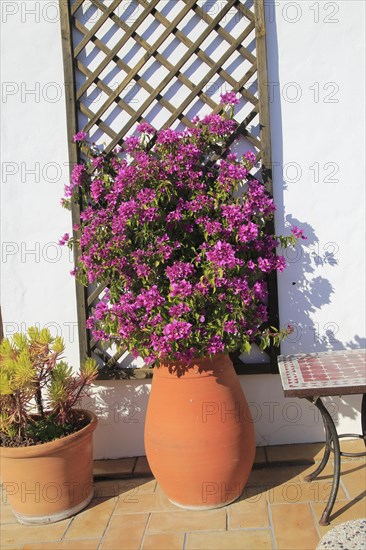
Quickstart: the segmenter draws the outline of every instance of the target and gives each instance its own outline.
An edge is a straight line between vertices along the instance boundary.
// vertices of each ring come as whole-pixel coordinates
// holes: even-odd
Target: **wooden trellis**
[[[70,163],[78,162],[78,149],[72,138],[77,131],[84,130],[94,141],[104,141],[106,151],[110,151],[135,130],[136,125],[146,120],[157,126],[155,119],[159,110],[161,123],[157,127],[191,126],[192,114],[207,106],[215,112],[219,112],[219,92],[233,90],[242,96],[236,118],[239,123],[238,134],[255,153],[260,164],[260,176],[268,191],[272,193],[271,158],[264,7],[265,0],[60,0]],[[91,338],[86,328],[86,318],[100,298],[103,288],[86,289],[77,283],[77,297],[80,351],[80,356],[97,355],[105,365],[100,377],[147,377],[152,372],[145,368],[135,369],[120,367],[119,362],[123,354],[113,352]],[[277,349],[270,348],[268,363],[243,364],[238,354],[232,354],[238,372],[275,372],[277,364]],[[277,283],[275,274],[269,278],[269,324],[278,327]],[[73,223],[78,223],[80,212],[75,205],[72,212]]]

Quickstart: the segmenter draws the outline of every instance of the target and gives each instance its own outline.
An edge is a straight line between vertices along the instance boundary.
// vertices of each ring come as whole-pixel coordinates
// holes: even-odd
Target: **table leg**
[[[331,452],[331,439],[330,432],[328,427],[328,423],[323,420],[326,436],[326,440],[323,457],[319,465],[314,472],[304,477],[304,480],[308,482],[312,481],[315,478],[322,472],[328,462]],[[313,403],[312,398],[307,399]]]
[[[326,445],[322,461],[316,470],[305,478],[306,481],[311,481],[323,470],[329,459],[331,449],[334,453],[334,467],[332,487],[328,502],[319,522],[320,525],[329,525],[329,518],[335,502],[338,490],[340,477],[340,449],[338,435],[332,418],[320,398],[317,398],[314,403],[320,412],[323,420],[326,434]],[[310,398],[306,398],[312,402],[314,401]]]

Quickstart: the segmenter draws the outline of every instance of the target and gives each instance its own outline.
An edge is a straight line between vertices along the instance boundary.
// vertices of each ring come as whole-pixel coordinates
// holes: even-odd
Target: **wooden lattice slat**
[[[73,136],[77,131],[77,108],[75,100],[75,79],[73,63],[72,44],[72,26],[69,9],[69,4],[60,0],[60,16],[62,45],[64,61],[64,74],[66,86],[65,91],[67,123],[67,128],[69,151],[69,159],[70,165],[74,165],[79,160],[77,147],[73,140]],[[91,354],[89,339],[86,331],[87,305],[87,290],[79,284],[76,284],[76,292],[78,323],[79,350],[81,359]],[[80,224],[80,210],[78,205],[74,205],[72,211],[72,220],[73,224]],[[74,246],[74,254],[75,264],[80,254],[80,251]],[[80,5],[83,0],[79,0]]]
[[[264,7],[264,0],[232,0],[207,2],[203,0],[133,0],[60,0],[61,22],[67,98],[68,135],[71,165],[78,161],[78,150],[71,138],[80,129],[103,138],[107,152],[123,142],[125,137],[133,133],[137,124],[152,117],[158,107],[165,112],[165,120],[159,127],[191,126],[190,109],[204,105],[217,114],[220,110],[218,86],[224,91],[233,90],[242,96],[242,113],[238,119],[238,133],[254,151],[261,164],[261,177],[268,191],[272,193],[271,157]],[[123,350],[115,353],[90,337],[85,327],[86,317],[103,295],[104,286],[87,290],[77,284],[77,294],[80,348],[81,356],[93,354],[107,366],[103,377],[149,377],[149,369],[118,369],[118,363],[124,356]],[[272,366],[261,363],[243,367],[238,354],[233,354],[238,372],[267,372],[276,367],[277,350],[273,348],[269,352]],[[269,278],[270,299],[269,304],[269,320],[271,325],[278,326],[278,308],[276,274]],[[153,63],[165,74],[155,83],[143,74]],[[184,51],[177,56],[169,54],[165,44],[172,38]],[[131,44],[135,44],[127,51],[138,50],[137,62],[120,53]],[[189,72],[191,60],[201,66],[198,78],[193,78]],[[203,27],[193,37],[188,30],[190,20]],[[215,56],[205,45],[211,38],[219,42]],[[97,105],[87,99],[94,91],[104,101]],[[132,85],[138,98],[135,105],[127,96]],[[107,77],[117,70],[117,85],[113,87]],[[76,205],[73,210],[73,222],[78,224],[80,213]],[[136,12],[126,19],[126,7],[135,7]],[[231,69],[233,55],[242,70]],[[170,92],[171,87],[185,93],[178,97]],[[75,259],[80,254],[75,249]],[[109,120],[117,108],[116,115]]]

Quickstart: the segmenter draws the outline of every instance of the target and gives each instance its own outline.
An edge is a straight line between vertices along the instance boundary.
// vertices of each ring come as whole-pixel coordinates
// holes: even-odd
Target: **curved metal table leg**
[[[331,449],[334,453],[334,467],[332,487],[328,502],[319,522],[320,525],[329,525],[329,518],[335,502],[338,490],[340,477],[340,449],[338,435],[332,418],[320,398],[316,398],[315,401],[308,397],[309,401],[313,402],[320,412],[323,420],[326,434],[326,446],[323,458],[319,466],[313,473],[306,477],[306,481],[310,481],[316,477],[323,470],[329,459]]]
[[[319,465],[315,471],[305,477],[304,479],[306,482],[310,482],[320,474],[323,470],[328,462],[331,452],[331,439],[330,432],[328,427],[328,423],[324,421],[323,414],[322,416],[325,430],[326,434],[326,442],[323,456],[321,461]],[[312,403],[315,401],[311,398],[306,399]]]

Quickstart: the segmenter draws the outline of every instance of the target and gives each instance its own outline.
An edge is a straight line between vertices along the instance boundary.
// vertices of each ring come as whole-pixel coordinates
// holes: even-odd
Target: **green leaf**
[[[98,373],[98,366],[96,361],[92,358],[87,358],[83,363],[81,366],[81,373],[83,374],[90,379],[96,377]]]
[[[14,353],[14,350],[12,345],[9,339],[3,339],[1,343],[0,344],[0,358],[4,359],[5,358],[11,358]]]
[[[16,347],[19,351],[27,347],[28,342],[27,337],[25,334],[21,333],[17,333],[13,335],[13,342]]]
[[[52,371],[52,380],[56,381],[65,382],[72,376],[72,368],[64,361],[59,361],[61,362],[57,363]]]
[[[0,371],[0,395],[5,396],[5,395],[9,395],[13,393],[13,391],[11,387],[10,380],[6,372],[2,369]]]
[[[251,350],[251,345],[249,341],[247,340],[246,339],[243,346],[243,350],[244,352],[249,354]]]
[[[51,407],[55,409],[61,406],[67,400],[68,396],[67,385],[66,381],[59,378],[56,378],[51,381],[49,388],[49,400]]]
[[[17,359],[16,364],[12,377],[11,384],[12,388],[19,390],[20,389],[29,387],[35,380],[36,376],[36,370],[34,366],[28,349],[23,349],[20,353]]]
[[[4,432],[6,434],[10,437],[15,437],[17,434],[17,429],[16,425],[13,424],[11,419],[7,413],[1,412],[0,415],[0,431]]]
[[[54,340],[54,339],[51,334],[49,329],[47,328],[45,328],[41,330],[39,339],[39,343],[44,344],[51,344]]]
[[[58,355],[64,352],[65,348],[65,346],[64,341],[62,337],[56,336],[58,337],[55,337],[52,347],[54,353],[58,354]]]
[[[27,329],[28,336],[31,342],[36,342],[39,338],[40,331],[39,330],[37,327],[32,326]]]

